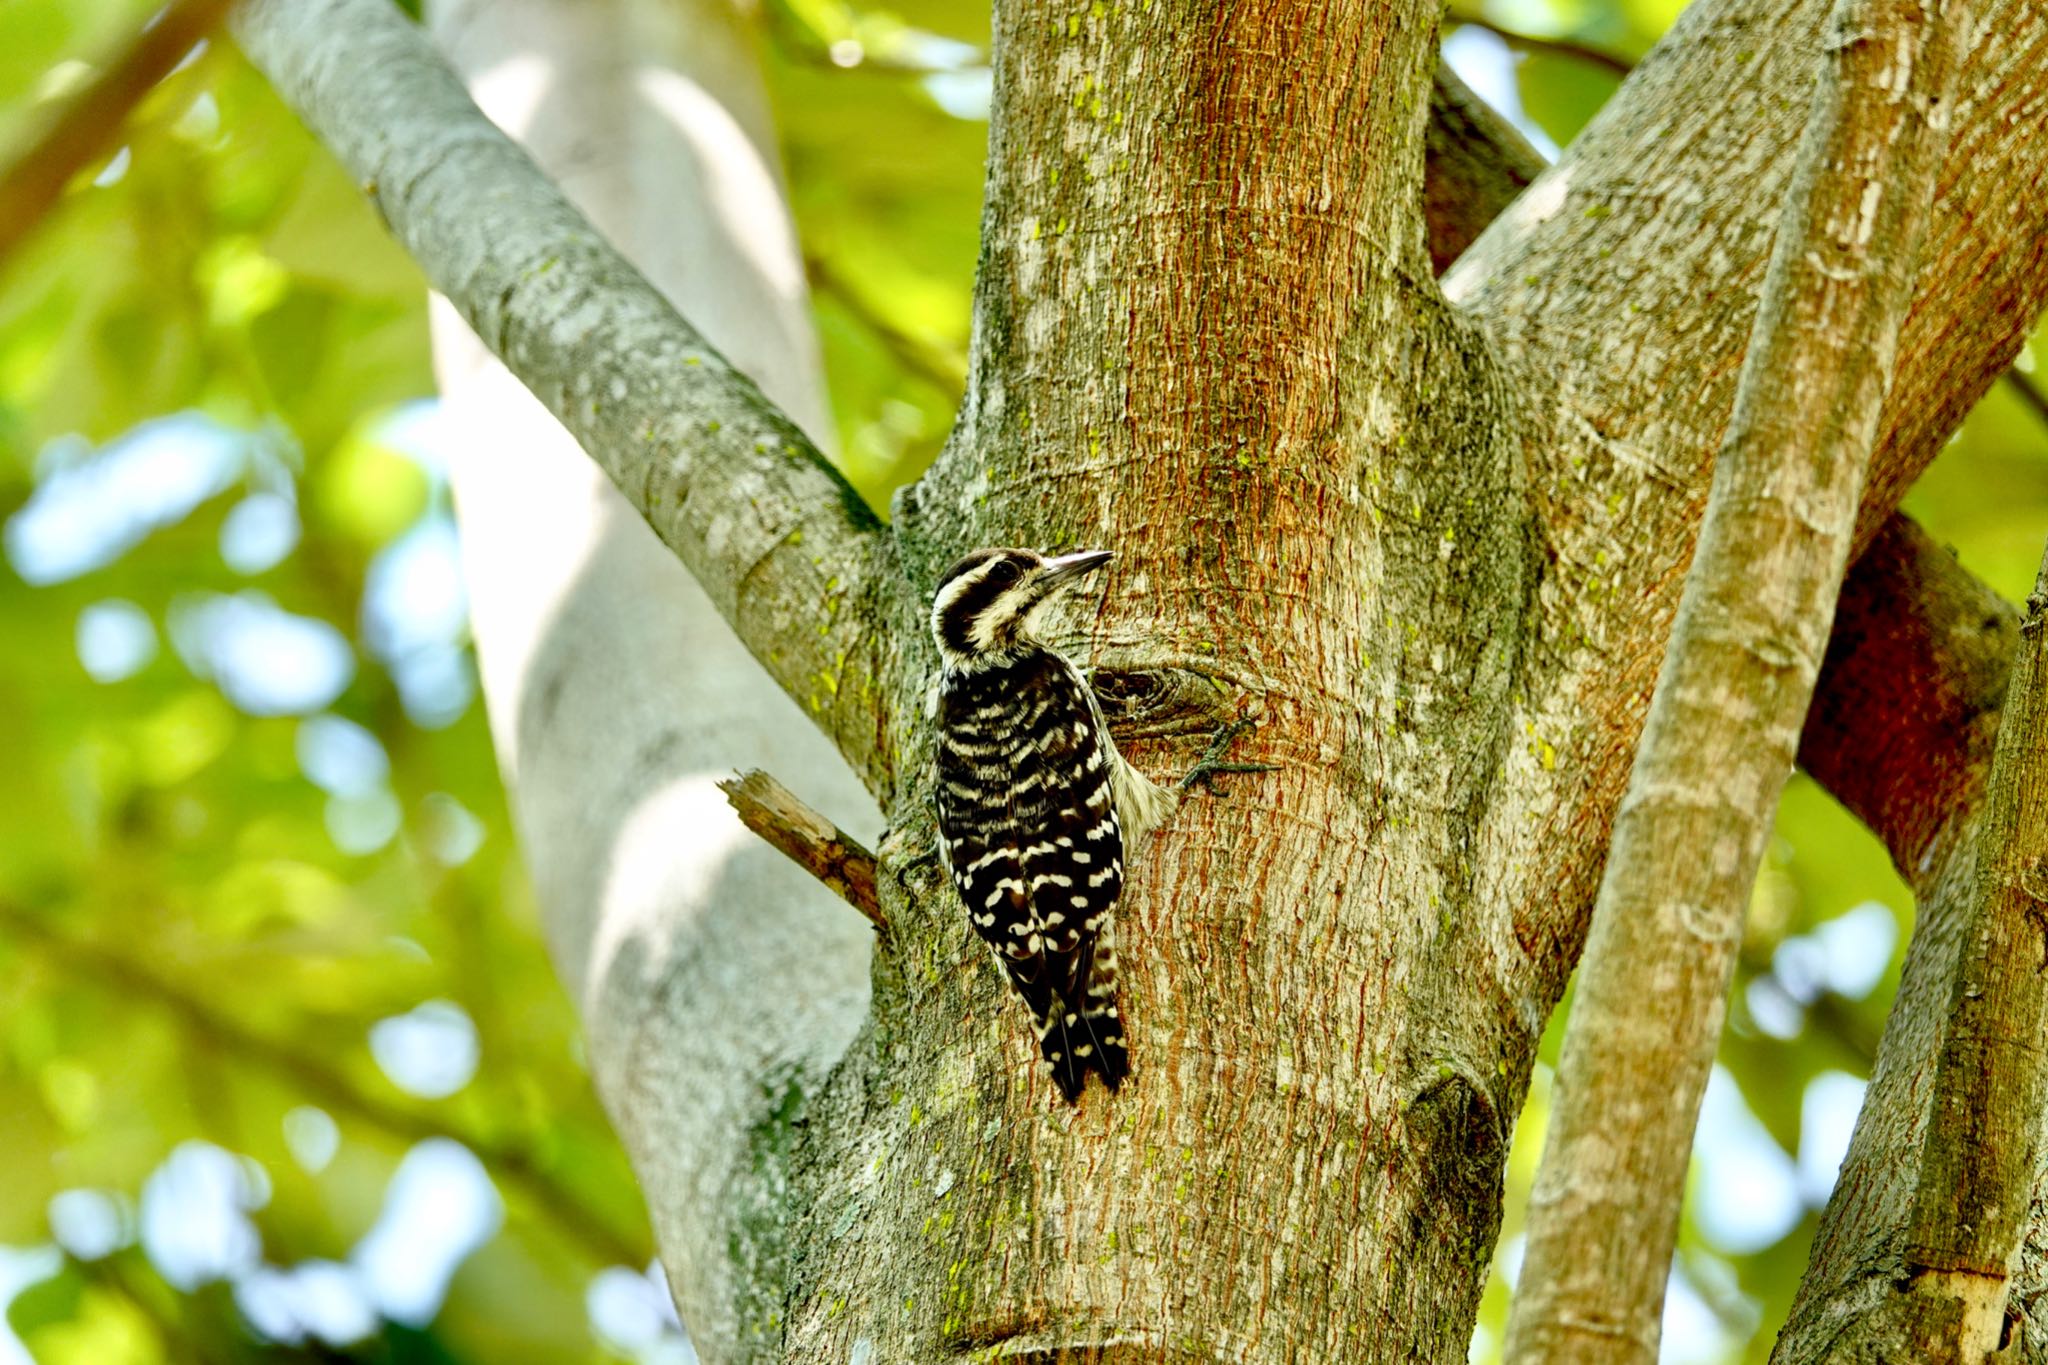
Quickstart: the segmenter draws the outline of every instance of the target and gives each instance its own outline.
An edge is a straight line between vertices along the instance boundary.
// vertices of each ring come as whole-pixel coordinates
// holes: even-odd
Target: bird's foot
[[[1224,794],[1215,785],[1215,777],[1224,774],[1243,774],[1278,771],[1276,764],[1225,762],[1222,757],[1237,738],[1254,727],[1254,722],[1241,718],[1222,728],[1199,760],[1178,783],[1178,791],[1185,793],[1199,786],[1218,799],[1224,799]]]

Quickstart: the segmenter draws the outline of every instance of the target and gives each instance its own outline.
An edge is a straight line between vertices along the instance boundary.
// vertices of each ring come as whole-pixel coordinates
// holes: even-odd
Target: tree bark
[[[1903,1252],[1914,1296],[1928,1301],[1920,1315],[1959,1323],[1924,1356],[1931,1364],[1975,1362],[2008,1344],[2005,1319],[2009,1285],[2040,1164],[2048,1069],[2041,1042],[2048,1015],[2048,749],[2048,560],[2044,562],[2025,620],[1990,777],[1988,809],[1979,834],[1978,872],[1934,1083]]]
[[[1697,524],[1800,124],[1822,5],[1701,0],[1576,145],[1467,252],[1437,292],[1422,239],[1421,172],[1435,9],[1420,3],[1246,1],[1224,15],[1186,0],[1055,15],[1009,0],[996,8],[996,99],[969,391],[949,449],[883,529],[860,517],[795,436],[489,137],[372,0],[263,1],[243,14],[253,53],[364,181],[423,264],[688,563],[782,688],[808,706],[892,817],[879,884],[890,926],[864,1014],[843,954],[781,932],[760,943],[720,895],[675,889],[688,865],[652,851],[687,802],[574,803],[579,780],[644,793],[628,733],[577,763],[572,726],[611,734],[600,700],[561,713],[550,766],[531,757],[552,672],[570,653],[653,678],[633,627],[533,666],[510,653],[516,712],[492,698],[544,894],[584,908],[552,915],[558,956],[585,999],[601,1081],[648,1186],[681,1300],[707,1359],[1121,1358],[1462,1360],[1497,1221],[1501,1159],[1541,1029],[1571,964]],[[1070,613],[1073,648],[1095,666],[1124,749],[1157,777],[1181,769],[1227,718],[1259,720],[1245,750],[1284,766],[1226,802],[1196,801],[1134,858],[1122,918],[1135,1075],[1123,1095],[1061,1108],[945,882],[911,865],[928,838],[922,602],[942,562],[972,543],[1085,541],[1120,551],[1103,598]],[[2048,22],[2021,0],[1989,5],[1962,99],[1929,247],[1947,266],[1922,280],[1878,444],[1861,524],[1871,531],[2015,347],[2043,298],[2047,151],[2026,132],[2048,95]],[[649,860],[614,864],[606,850],[630,827]],[[823,962],[825,1004],[797,984]],[[870,932],[834,906],[835,933]]]
[[[1894,515],[1856,562],[1844,583],[1828,651],[1800,741],[1798,762],[1881,839],[1921,902],[1912,952],[1893,1016],[1894,1042],[1884,1055],[1838,1189],[1855,1196],[1833,1200],[1777,1361],[1812,1361],[1834,1345],[1849,1359],[1851,1336],[1869,1326],[1939,1329],[1922,1298],[1906,1297],[1901,1312],[1883,1321],[1872,1309],[1901,1278],[1904,1266],[1881,1252],[1892,1238],[1872,1213],[1898,1215],[1916,1185],[1912,1149],[1882,1139],[1915,1119],[1918,1099],[1930,1083],[1945,989],[1953,996],[1955,918],[1970,878],[1942,875],[1981,806],[2018,628],[2018,613],[1908,519]],[[1519,138],[1490,135],[1488,120],[1449,119],[1433,111],[1428,215],[1433,257],[1445,268],[1543,167]],[[2022,1361],[2048,1360],[2048,1222],[2037,1199],[2007,1302]],[[1906,1350],[1897,1339],[1870,1334],[1875,1359],[1895,1359]],[[2009,369],[2003,378],[2030,393],[2025,377]]]
[[[872,803],[820,734],[738,642],[705,593],[594,464],[445,306],[435,309],[436,352],[450,428],[462,435],[453,470],[475,636],[496,743],[556,963],[581,1008],[595,1083],[637,1169],[678,1306],[704,1360],[742,1359],[774,1334],[786,1246],[787,1135],[803,1115],[789,1097],[818,1088],[866,1016],[871,930],[740,827],[715,785],[738,762],[801,775],[804,792],[852,829],[878,827]],[[487,111],[556,176],[571,200],[744,372],[811,433],[830,433],[796,245],[782,200],[766,108],[744,22],[717,0],[452,0],[429,11],[435,32]],[[688,370],[669,368],[631,381],[655,408]]]
[[[1654,1362],[1698,1109],[1718,1044],[1746,908],[1827,641],[1871,446],[1891,374],[1942,154],[1968,7],[1907,0],[1844,0],[1838,4],[1727,435],[1715,460],[1713,488],[1602,879],[1558,1074],[1542,1161],[1530,1199],[1528,1249],[1508,1328],[1507,1353],[1515,1362]]]
[[[1754,297],[1805,106],[1782,95],[1810,71],[1825,5],[1729,2],[1695,4],[1574,144],[1444,277],[1447,291],[1486,322],[1523,394],[1528,457],[1549,569],[1541,586],[1541,641],[1520,722],[1539,758],[1552,745],[1555,761],[1509,772],[1523,810],[1542,812],[1512,837],[1530,859],[1512,894],[1530,971],[1513,993],[1536,1007],[1555,999],[1575,952],[1657,658],[1670,619],[1706,486],[1705,469],[1732,407],[1735,366],[1753,317]],[[1856,539],[1860,550],[1972,403],[2011,360],[2048,292],[2040,153],[2008,121],[2048,99],[2048,19],[2028,4],[1994,4],[1980,14],[1924,256],[1944,265],[1920,281],[1874,455]]]
[[[1423,212],[1429,253],[1435,273],[1442,275],[1547,166],[1544,158],[1517,129],[1470,90],[1447,64],[1440,61],[1432,91],[1427,134]]]
[[[1968,787],[1946,839],[1931,849],[1916,928],[1869,1092],[1798,1297],[1772,1359],[1785,1362],[1971,1361],[2011,1348],[2016,1361],[2048,1359],[2048,1331],[2043,1331],[2044,1243],[2041,1155],[2048,1119],[2041,1101],[2040,866],[2048,812],[2040,809],[2044,713],[2040,654],[2044,578],[2030,604],[2000,725],[1970,724],[1972,768],[1982,778],[1986,737],[1995,730],[1998,744],[1987,781]],[[2011,622],[1976,608],[1958,613],[1959,633]],[[1983,816],[1975,821],[1979,785],[1985,790]]]
[[[746,826],[867,919],[879,932],[888,925],[880,910],[876,861],[871,852],[769,775],[757,769],[716,784]]]

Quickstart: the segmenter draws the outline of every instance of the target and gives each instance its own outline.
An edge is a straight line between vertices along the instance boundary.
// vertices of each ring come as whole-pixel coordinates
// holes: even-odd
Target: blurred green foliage
[[[12,1332],[45,1362],[687,1359],[648,1301],[649,1232],[631,1176],[581,1073],[573,1014],[544,957],[455,616],[445,610],[449,515],[433,425],[422,283],[351,187],[231,49],[217,43],[148,97],[110,164],[91,167],[0,280],[0,515],[10,529],[0,600],[0,1091],[0,1287]],[[766,0],[760,39],[812,282],[845,468],[876,505],[931,460],[947,433],[962,381],[986,135],[985,11],[914,0],[885,13],[826,0]],[[1667,1358],[1761,1361],[1802,1265],[1837,1133],[1881,1027],[1912,907],[1876,844],[1804,779],[1789,792],[1752,918],[1684,1235]],[[1565,143],[1614,89],[1615,75],[1571,45],[1636,59],[1675,17],[1678,0],[1460,0],[1459,58],[1501,72],[1534,127]],[[2015,598],[2026,592],[2048,523],[2048,425],[2006,385],[1983,403],[1909,504],[1978,571]],[[504,1212],[475,1214],[479,1248],[453,1257],[446,1298],[408,1311],[376,1298],[353,1339],[333,1281],[353,1256],[357,1300],[409,1162],[478,1157]],[[135,0],[15,0],[0,9],[0,148],[18,147],[149,11]],[[1500,1265],[1510,1265],[1547,1110],[1543,1067],[1514,1144]],[[183,1247],[151,1219],[184,1191],[224,1201],[227,1245]],[[1508,1293],[1498,1273],[1486,1299],[1474,1359],[1493,1360]],[[1486,26],[1535,36],[1518,63]]]

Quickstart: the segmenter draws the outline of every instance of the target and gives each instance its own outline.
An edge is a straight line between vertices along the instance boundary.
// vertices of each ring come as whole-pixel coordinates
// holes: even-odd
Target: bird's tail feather
[[[1011,976],[1031,1012],[1041,1051],[1063,1096],[1071,1103],[1078,1100],[1090,1071],[1096,1072],[1113,1092],[1129,1072],[1129,1060],[1116,996],[1116,958],[1112,935],[1106,925],[1101,935],[1070,958],[1064,979],[1042,969],[1026,974],[1037,963],[1010,962]]]

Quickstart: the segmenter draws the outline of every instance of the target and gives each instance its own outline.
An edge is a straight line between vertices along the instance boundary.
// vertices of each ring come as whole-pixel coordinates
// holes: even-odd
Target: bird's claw
[[[1277,764],[1223,762],[1220,757],[1238,737],[1254,727],[1252,721],[1240,718],[1221,729],[1202,756],[1178,784],[1178,789],[1185,793],[1198,786],[1217,799],[1227,799],[1224,793],[1215,786],[1215,777],[1225,774],[1244,774],[1277,771]]]

